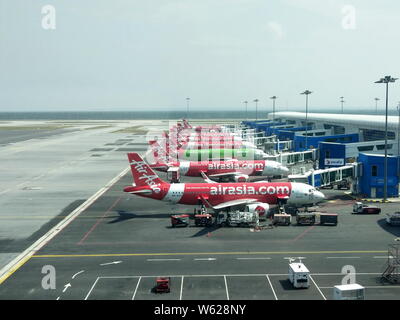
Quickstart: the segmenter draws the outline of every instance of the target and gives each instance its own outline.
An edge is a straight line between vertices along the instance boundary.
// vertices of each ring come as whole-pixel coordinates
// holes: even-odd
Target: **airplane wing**
[[[234,176],[238,174],[238,172],[224,172],[226,173],[222,173],[209,175],[209,177],[214,178],[225,177],[229,177]]]
[[[247,204],[255,202],[259,202],[258,201],[257,199],[237,199],[239,200],[226,201],[228,202],[221,203],[215,206],[213,206],[213,209],[217,210],[225,208],[234,206]]]
[[[208,176],[204,173],[206,172],[200,171],[200,173],[202,177],[205,181],[205,182],[210,183],[218,183],[208,178]]]
[[[221,209],[239,205],[243,205],[252,203],[257,202],[259,201],[255,199],[241,199],[229,201],[222,203],[219,204],[215,206],[212,206],[205,197],[201,197],[202,202],[205,203],[206,206],[213,209],[214,210],[219,210]]]

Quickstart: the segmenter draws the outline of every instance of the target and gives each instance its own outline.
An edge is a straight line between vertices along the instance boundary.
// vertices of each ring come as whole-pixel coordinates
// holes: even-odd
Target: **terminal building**
[[[268,119],[257,121],[242,121],[247,128],[254,128],[256,132],[262,133],[268,142],[264,146],[269,148],[273,145],[272,150],[264,150],[277,154],[283,154],[292,152],[301,153],[311,149],[317,149],[316,169],[323,170],[333,168],[339,168],[351,164],[358,164],[352,179],[353,186],[352,191],[370,198],[383,198],[384,172],[385,134],[385,116],[379,115],[340,114],[308,113],[306,122],[306,114],[299,112],[277,112],[273,115],[268,113]],[[399,190],[400,160],[399,154],[400,150],[400,116],[388,116],[387,129],[388,176],[387,185],[387,197],[399,197]]]

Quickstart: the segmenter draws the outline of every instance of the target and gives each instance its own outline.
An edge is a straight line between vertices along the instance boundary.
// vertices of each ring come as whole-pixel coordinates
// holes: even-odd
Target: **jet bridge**
[[[299,175],[289,175],[288,179],[291,182],[301,182],[309,184],[316,187],[322,187],[337,184],[345,180],[349,181],[351,180],[355,180],[358,175],[358,163],[353,163],[343,166],[339,167],[316,170],[311,170],[303,174]]]
[[[317,149],[313,149],[311,150],[296,152],[287,152],[279,153],[268,155],[265,159],[267,160],[271,160],[279,162],[285,166],[312,161],[316,161],[317,157]]]

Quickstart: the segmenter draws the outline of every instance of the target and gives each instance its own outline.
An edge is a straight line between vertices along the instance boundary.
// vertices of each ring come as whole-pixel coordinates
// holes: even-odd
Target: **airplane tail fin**
[[[192,127],[186,119],[181,120],[183,121],[184,128],[187,129],[191,129]]]
[[[128,153],[128,157],[134,182],[136,186],[151,186],[157,184],[161,184],[166,183],[162,180],[158,176],[142,158],[138,153]]]
[[[169,148],[167,143],[161,143],[164,145],[160,145],[159,141],[155,140],[151,140],[153,141],[149,141],[150,148],[151,152],[156,160],[159,159],[165,162],[167,162],[169,157]]]

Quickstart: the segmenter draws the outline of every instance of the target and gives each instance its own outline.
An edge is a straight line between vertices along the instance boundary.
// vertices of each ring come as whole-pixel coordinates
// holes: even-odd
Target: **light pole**
[[[397,176],[399,180],[400,178],[400,102],[399,102],[397,107],[398,115],[398,125],[397,140],[398,144],[397,161]],[[398,181],[398,191],[400,191],[400,181]],[[400,197],[400,192],[398,192],[399,194]]]
[[[380,99],[376,97],[375,99],[374,97],[375,103],[375,112],[377,115],[378,102]]]
[[[273,96],[269,98],[273,100],[273,116],[272,121],[274,124],[275,109],[275,102],[277,98],[276,96]]]
[[[306,95],[306,133],[305,144],[305,148],[307,151],[308,134],[308,95],[312,93],[311,91],[307,90],[303,92],[300,94]]]
[[[190,97],[186,98],[187,106],[187,111],[186,118],[188,121],[189,117],[188,119],[189,111],[189,104],[190,98],[188,98]]]
[[[343,99],[345,98],[343,96],[339,98],[341,99],[340,103],[341,101],[341,109],[343,115],[343,105],[345,101]]]
[[[398,79],[397,78],[393,78],[390,76],[386,76],[375,82],[376,83],[385,83],[386,85],[386,102],[385,123],[385,148],[384,169],[384,196],[383,201],[385,202],[387,199],[387,130],[388,110],[388,87],[389,83],[394,82]]]
[[[258,119],[258,101],[260,100],[256,99],[254,101],[256,104],[256,122]]]
[[[248,101],[247,100],[243,102],[245,104],[246,118],[246,122],[248,119],[248,105],[247,107]]]

